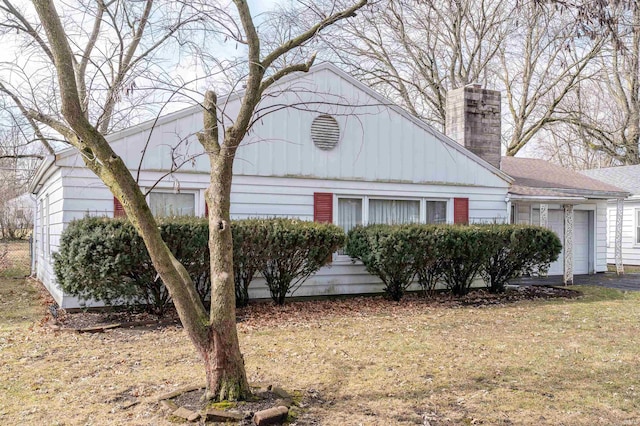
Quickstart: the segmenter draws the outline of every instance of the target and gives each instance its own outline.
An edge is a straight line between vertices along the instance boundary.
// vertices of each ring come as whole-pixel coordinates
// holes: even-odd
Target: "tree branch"
[[[272,75],[266,78],[261,82],[259,90],[260,94],[261,94],[271,85],[287,75],[296,72],[308,72],[315,60],[317,54],[313,54],[311,58],[305,63],[301,64],[297,64],[286,67],[279,70]]]
[[[334,14],[321,21],[303,33],[294,38],[290,39],[274,50],[268,55],[264,59],[261,64],[264,69],[268,68],[275,60],[292,49],[300,46],[318,34],[323,29],[343,19],[354,16],[356,11],[365,6],[369,2],[366,0],[360,0],[358,3],[343,11]]]

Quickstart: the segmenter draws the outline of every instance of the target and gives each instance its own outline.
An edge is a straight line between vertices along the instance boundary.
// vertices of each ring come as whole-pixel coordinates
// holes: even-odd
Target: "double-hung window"
[[[447,201],[442,201],[426,200],[426,224],[443,224],[447,223]]]
[[[196,194],[187,192],[176,193],[172,192],[152,191],[148,196],[148,200],[151,211],[156,217],[179,216],[195,216]]]

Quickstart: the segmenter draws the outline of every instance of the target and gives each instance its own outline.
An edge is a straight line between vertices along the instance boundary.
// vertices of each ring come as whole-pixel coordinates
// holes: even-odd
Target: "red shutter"
[[[314,221],[317,222],[329,223],[333,223],[333,193],[314,193]]]
[[[454,198],[454,224],[469,224],[469,198]]]
[[[120,201],[115,197],[113,197],[114,207],[114,212],[113,216],[116,217],[125,217],[126,213]]]

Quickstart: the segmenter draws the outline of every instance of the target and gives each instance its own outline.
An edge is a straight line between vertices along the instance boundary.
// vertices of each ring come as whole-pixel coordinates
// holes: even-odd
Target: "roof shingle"
[[[544,160],[539,159],[508,157],[501,157],[501,170],[515,179],[510,193],[523,195],[558,196],[605,196],[609,194],[620,196],[627,196],[626,191],[618,187],[587,176]]]

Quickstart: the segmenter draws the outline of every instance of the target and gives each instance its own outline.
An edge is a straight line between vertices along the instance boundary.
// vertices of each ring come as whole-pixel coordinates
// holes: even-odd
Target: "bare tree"
[[[514,155],[557,119],[556,112],[565,97],[580,81],[590,77],[588,65],[598,54],[604,37],[585,31],[585,25],[559,6],[550,7],[533,2],[468,0],[419,2],[398,0],[386,0],[378,3],[376,8],[359,14],[359,18],[341,23],[342,37],[324,37],[323,41],[330,47],[330,55],[338,59],[349,71],[411,112],[441,129],[444,125],[446,91],[476,82],[501,91],[505,99],[503,135],[508,155]]]
[[[609,157],[613,164],[640,164],[639,143],[640,139],[640,6],[634,1],[631,6],[621,3],[607,8],[608,16],[605,32],[609,35],[606,45],[593,67],[593,77],[587,81],[583,81],[573,92],[568,103],[563,104],[562,113],[563,122],[568,124],[579,137],[578,141],[584,151],[598,151]],[[573,142],[565,140],[565,145]]]
[[[27,186],[42,158],[42,148],[34,145],[25,136],[14,122],[13,124],[6,128],[0,128],[0,238],[13,239],[27,237],[33,224],[31,200],[24,198]],[[2,117],[10,123],[12,117]]]
[[[499,47],[500,69],[498,76],[505,95],[508,114],[505,118],[507,155],[514,156],[542,130],[558,120],[558,110],[564,99],[582,81],[591,78],[593,74],[589,65],[599,54],[604,40],[603,36],[587,37],[579,35],[579,24],[570,16],[563,15],[558,9],[538,7],[532,4],[524,4],[514,10],[512,25],[509,38]]]
[[[259,101],[272,84],[291,73],[308,70],[315,57],[280,68],[273,66],[283,55],[306,44],[325,28],[352,15],[366,4],[366,0],[331,10],[311,25],[276,47],[265,52],[246,0],[234,0],[235,12],[225,5],[191,2],[130,2],[122,1],[78,3],[74,12],[66,2],[64,13],[59,13],[52,0],[33,0],[36,15],[32,24],[27,18],[28,14],[7,6],[4,10],[42,53],[40,57],[48,70],[54,72],[57,81],[48,83],[49,90],[45,95],[54,100],[46,105],[33,96],[27,101],[4,81],[2,86],[23,113],[37,124],[53,129],[80,152],[85,163],[110,189],[123,205],[128,217],[143,239],[156,269],[169,290],[183,325],[205,364],[207,379],[207,398],[224,399],[246,398],[249,394],[243,360],[239,347],[235,322],[234,288],[229,208],[233,161],[237,149],[250,127]],[[105,133],[115,125],[119,102],[159,71],[153,60],[163,53],[162,46],[174,39],[183,44],[198,32],[210,30],[202,36],[221,34],[241,45],[246,53],[244,89],[238,114],[220,136],[217,99],[213,90],[206,93],[204,103],[204,129],[198,136],[211,162],[211,181],[205,195],[209,207],[211,270],[211,310],[207,313],[186,270],[174,257],[160,236],[156,222],[137,183],[125,164],[105,140]],[[92,28],[87,32],[71,18],[84,10],[93,20]],[[181,29],[191,29],[189,33],[181,33]]]
[[[508,0],[490,1],[479,0],[433,1],[386,0],[377,3],[376,7],[360,13],[357,19],[342,22],[340,37],[324,37],[323,41],[330,47],[332,56],[346,67],[353,75],[398,103],[412,113],[443,130],[445,121],[446,91],[476,82],[487,84],[499,48],[507,36],[508,23],[513,6]]]

